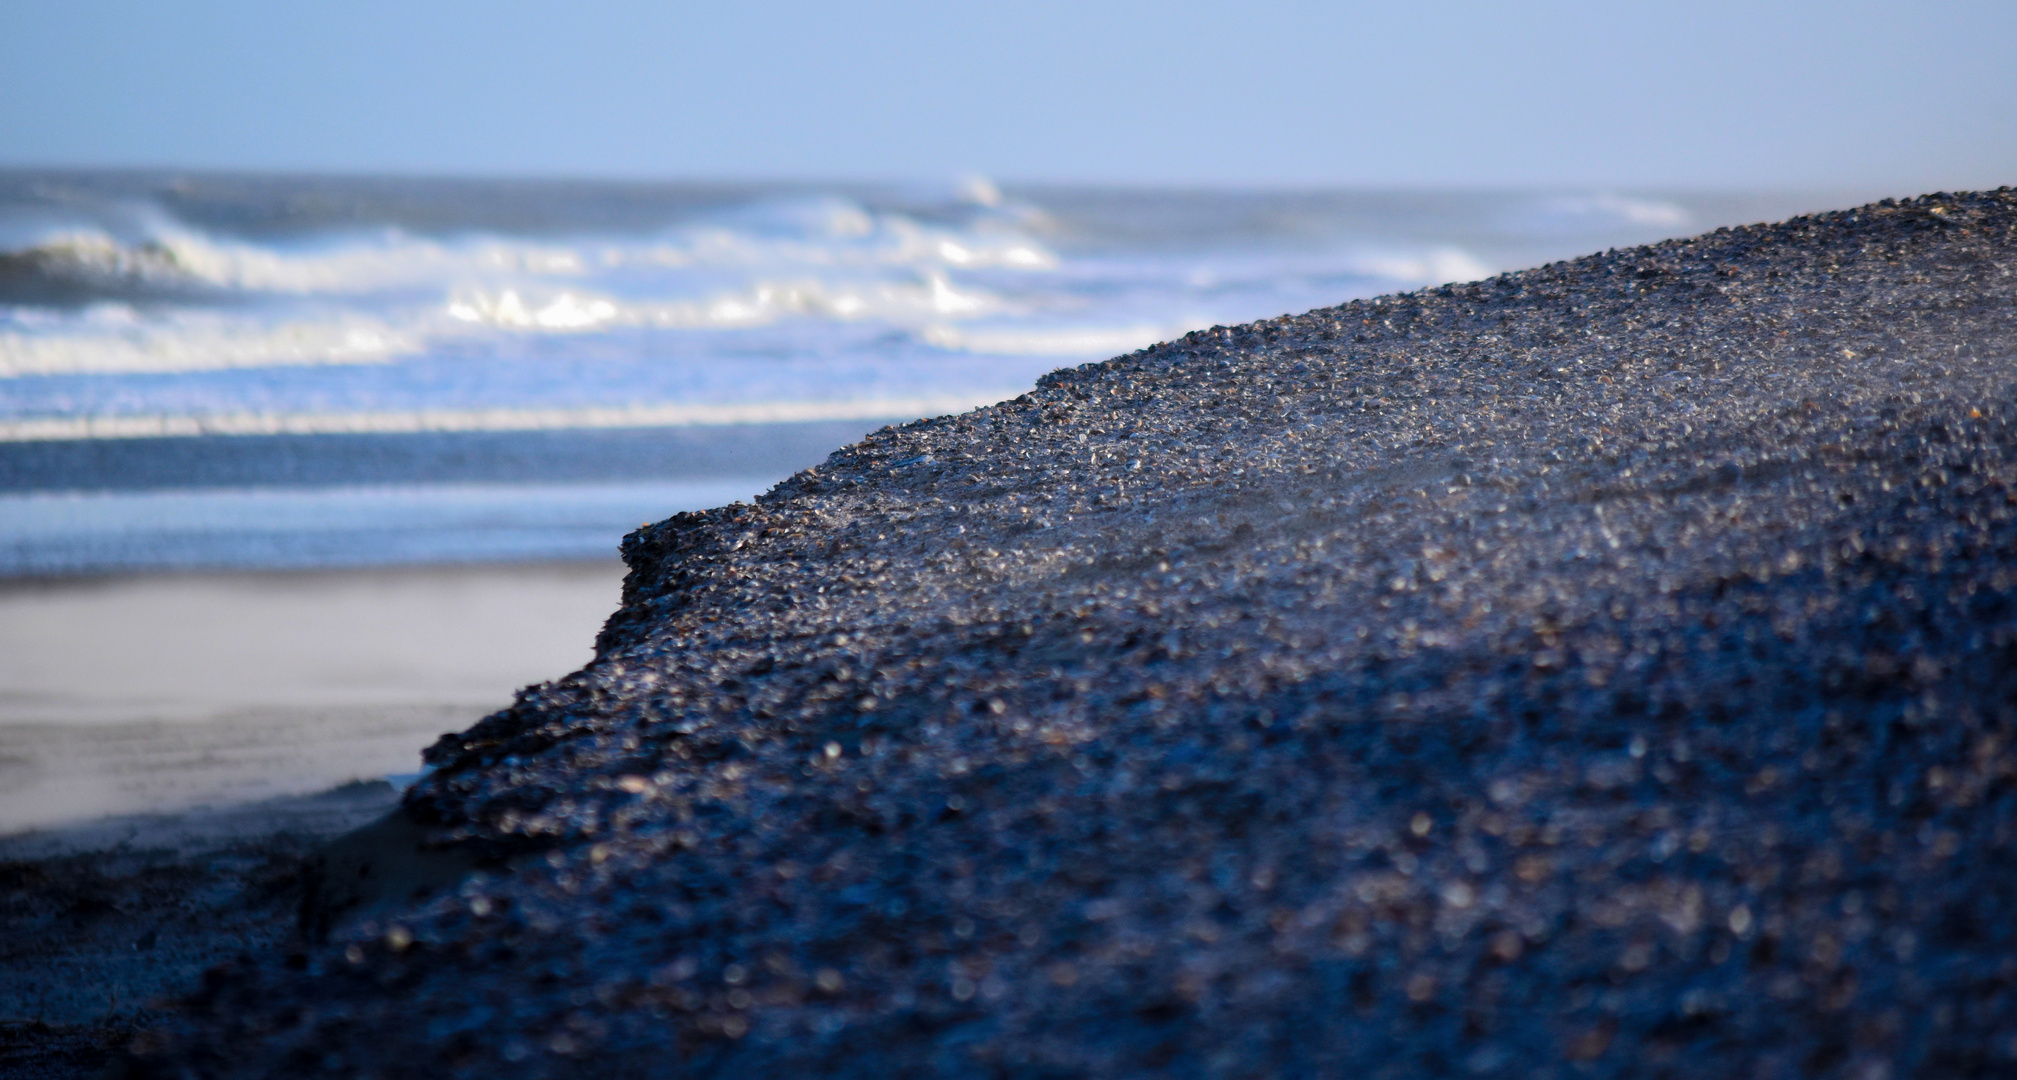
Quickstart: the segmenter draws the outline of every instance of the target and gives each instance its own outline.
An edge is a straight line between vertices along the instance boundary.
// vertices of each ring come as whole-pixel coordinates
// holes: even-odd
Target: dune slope
[[[1214,331],[1048,377],[1030,395],[984,410],[882,430],[749,504],[668,519],[628,538],[625,605],[601,634],[596,661],[431,750],[436,771],[405,804],[437,844],[488,857],[494,869],[425,904],[348,924],[295,971],[273,957],[219,973],[135,1065],[151,1075],[604,1076],[1886,1075],[2017,1070],[2017,190],[1869,205]]]

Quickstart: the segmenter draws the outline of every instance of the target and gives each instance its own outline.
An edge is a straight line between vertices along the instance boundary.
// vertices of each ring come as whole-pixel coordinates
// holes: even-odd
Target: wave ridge
[[[763,206],[725,220],[691,223],[656,236],[545,241],[519,237],[472,235],[452,240],[416,236],[395,227],[276,247],[211,235],[158,214],[148,216],[137,237],[123,241],[102,228],[58,228],[0,255],[0,303],[71,306],[97,301],[245,293],[300,297],[353,296],[417,289],[441,291],[502,281],[597,278],[658,271],[715,271],[776,274],[779,270],[849,270],[870,273],[994,269],[1033,272],[1055,269],[1059,258],[1042,244],[1004,221],[986,217],[965,229],[928,225],[894,212],[873,213],[843,200],[820,200],[809,206]]]
[[[954,414],[993,403],[1013,394],[1013,388],[948,394],[832,400],[671,403],[565,408],[450,409],[323,413],[246,412],[211,414],[142,414],[0,419],[0,442],[44,442],[80,440],[273,435],[384,434],[708,426],[913,417]]]

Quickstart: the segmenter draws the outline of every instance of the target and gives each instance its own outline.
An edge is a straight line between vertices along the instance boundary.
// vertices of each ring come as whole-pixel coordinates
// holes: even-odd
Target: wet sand
[[[614,562],[264,573],[166,575],[0,582],[0,837],[105,816],[241,804],[420,770],[419,752],[443,732],[461,729],[509,702],[515,689],[576,668],[590,656],[589,643],[617,601],[622,567]]]
[[[29,1078],[89,1077],[220,961],[293,948],[305,866],[327,841],[384,816],[412,774],[426,744],[508,703],[515,688],[576,668],[617,598],[622,567],[613,562],[266,573],[157,575],[0,582],[0,971],[0,1074]]]

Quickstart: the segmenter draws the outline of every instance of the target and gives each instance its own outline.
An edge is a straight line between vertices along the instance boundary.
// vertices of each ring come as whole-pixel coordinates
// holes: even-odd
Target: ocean
[[[704,184],[0,170],[0,841],[87,847],[110,830],[139,844],[166,843],[210,806],[228,822],[302,820],[326,812],[322,794],[353,780],[380,794],[411,779],[422,747],[510,702],[513,689],[579,668],[620,593],[622,534],[676,512],[744,501],[881,425],[963,410],[1023,394],[1047,370],[1118,355],[1180,334],[1851,201],[1823,196],[1612,192],[1182,191],[946,184]]]
[[[1025,392],[1044,371],[1125,353],[1186,332],[1519,268],[1587,252],[1828,206],[1822,196],[1549,192],[1197,191],[998,185],[980,177],[940,184],[666,183],[0,170],[0,578],[42,578],[138,571],[284,569],[610,559],[623,532],[673,513],[746,499],[880,425],[972,408]]]

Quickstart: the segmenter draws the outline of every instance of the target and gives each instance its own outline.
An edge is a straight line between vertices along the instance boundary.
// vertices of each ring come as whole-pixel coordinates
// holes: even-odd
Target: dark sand
[[[383,781],[351,784],[322,793],[191,812],[113,817],[0,838],[0,1054],[0,1075],[15,1080],[55,1080],[96,1075],[140,1033],[170,1017],[174,1000],[200,984],[204,971],[244,956],[300,952],[296,929],[305,875],[329,838],[365,826],[397,805],[397,792]]]
[[[1493,279],[1211,332],[1049,378],[1024,399],[878,433],[749,505],[675,517],[628,539],[626,601],[589,666],[441,745],[403,812],[451,859],[490,858],[493,868],[423,904],[357,912],[296,963],[270,949],[215,974],[172,1021],[141,1040],[134,1071],[149,1076],[1815,1076],[1864,1078],[2017,1074],[2017,191],[1882,205],[1597,256]]]
[[[589,658],[593,633],[617,601],[622,567],[608,562],[303,572],[203,573],[21,581],[0,584],[0,1076],[88,1076],[135,1033],[160,1019],[160,1003],[197,986],[205,969],[238,956],[283,951],[295,930],[303,874],[322,844],[387,813],[398,796],[380,777],[419,769],[419,749],[443,732],[468,726],[521,685]]]

